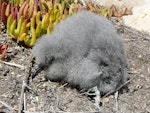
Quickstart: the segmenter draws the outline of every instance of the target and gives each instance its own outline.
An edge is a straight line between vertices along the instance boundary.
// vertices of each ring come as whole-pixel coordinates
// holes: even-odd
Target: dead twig
[[[24,95],[24,110],[27,110],[26,105],[27,107],[26,98],[26,93],[24,93],[23,97]]]
[[[17,110],[13,108],[4,102],[0,100],[0,103],[4,105],[6,107],[11,111],[14,112],[14,110]]]
[[[140,74],[137,74],[132,77],[132,78],[128,80],[123,84],[114,91],[111,91],[104,95],[103,98],[104,98],[113,93],[116,91],[118,91],[123,87],[125,86],[137,76]]]
[[[20,99],[19,105],[19,109],[18,113],[22,113],[23,109],[22,111],[23,105],[22,107],[24,100],[23,102],[24,98],[23,99],[24,96],[25,84],[23,80],[22,86]]]
[[[94,104],[96,108],[99,112],[102,111],[103,111],[101,107],[100,106],[101,99],[100,92],[98,89],[97,85],[95,88],[94,86],[95,94],[96,95],[94,99],[95,99],[95,103]]]
[[[24,109],[25,107],[26,109],[26,102],[25,104],[26,100],[25,99],[27,98],[24,98],[25,93],[25,89],[27,88],[32,89],[28,86],[27,85],[31,71],[32,65],[33,61],[32,63],[33,59],[33,56],[32,55],[30,56],[28,62],[29,60],[28,64],[29,64],[25,69],[25,75],[22,85],[21,93],[20,97],[19,108],[18,113],[22,113]]]
[[[59,90],[63,88],[67,85],[69,84],[67,83],[63,84],[62,86],[58,87],[58,91]]]
[[[116,91],[115,96],[115,110],[116,112],[114,113],[119,113],[119,109],[118,100],[118,91]]]
[[[26,109],[26,99],[25,96],[26,98],[25,94],[25,90],[26,88],[32,91],[37,95],[36,91],[35,91],[30,87],[26,84],[25,80],[23,80],[21,93],[19,105],[19,112],[17,113],[21,113],[22,105],[25,105],[23,107],[25,111]]]
[[[0,60],[0,64],[1,63],[11,66],[21,68],[19,69],[24,70],[26,67],[19,64],[8,62],[7,62]]]

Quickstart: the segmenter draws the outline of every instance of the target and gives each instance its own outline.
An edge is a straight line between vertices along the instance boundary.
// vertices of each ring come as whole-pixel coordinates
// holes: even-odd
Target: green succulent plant
[[[66,18],[73,15],[81,10],[81,5],[79,0],[0,0],[0,18],[2,21],[7,27],[8,34],[18,42],[24,42],[24,44],[30,47],[33,46],[36,41],[36,39],[40,37],[44,34],[50,34],[54,28],[58,23],[62,21]],[[120,13],[114,5],[109,8],[107,7],[100,7],[89,2],[87,2],[86,5],[86,9],[99,14],[107,18],[109,18],[113,16],[117,17],[121,17],[121,16],[126,14],[130,14],[130,12],[127,8]]]
[[[22,0],[18,2],[18,0],[10,0],[8,5],[6,6],[8,7],[6,12],[8,17],[6,27],[7,25],[7,30],[10,36],[15,39],[18,41],[16,42],[24,42],[24,44],[30,47],[33,46],[36,41],[37,38],[41,37],[41,35],[45,34],[49,34],[58,23],[69,16],[73,15],[74,14],[79,11],[77,8],[79,9],[78,3],[75,3],[74,0],[40,0],[42,1],[34,0]]]

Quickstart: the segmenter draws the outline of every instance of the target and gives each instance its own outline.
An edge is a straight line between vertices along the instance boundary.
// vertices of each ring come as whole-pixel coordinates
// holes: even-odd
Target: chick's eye
[[[107,84],[110,84],[112,82],[109,80],[105,80],[106,85]]]
[[[111,83],[111,77],[108,73],[106,74],[107,73],[103,74],[102,78],[101,78],[104,83],[109,84]]]

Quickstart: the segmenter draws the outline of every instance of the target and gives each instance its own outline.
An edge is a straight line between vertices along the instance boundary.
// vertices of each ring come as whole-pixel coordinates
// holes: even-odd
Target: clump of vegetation
[[[86,9],[99,14],[107,18],[114,17],[120,18],[125,15],[131,15],[132,13],[131,8],[118,8],[114,5],[113,5],[110,7],[102,7],[104,6],[101,7],[97,5],[92,4],[91,2],[87,2],[86,5]]]
[[[19,0],[21,1],[15,0],[11,0],[8,2],[7,2],[0,0],[1,6],[2,6],[0,10],[1,12],[1,19],[2,21],[7,27],[8,34],[13,38],[17,40],[17,42],[24,42],[25,45],[29,47],[33,46],[35,43],[37,38],[38,38],[42,35],[47,33],[47,34],[51,33],[51,32],[56,25],[58,23],[69,16],[70,16],[79,11],[80,11],[80,6],[78,2],[76,3],[75,4],[74,0],[63,0],[65,1],[57,0]]]
[[[70,16],[80,11],[82,6],[79,1],[71,0],[0,0],[0,18],[2,22],[6,25],[8,34],[19,43],[23,42],[26,46],[31,47],[35,44],[37,38],[41,37],[41,35],[46,34],[50,34],[55,26],[61,21]],[[121,18],[122,16],[127,14],[131,14],[131,10],[130,10],[126,8],[123,10],[118,10],[113,4],[110,8],[106,7],[102,7],[95,5],[94,6],[91,2],[87,2],[85,7],[86,9],[99,14],[105,17],[109,18],[113,16]]]
[[[6,44],[0,44],[0,60],[4,60],[4,59],[6,56],[7,51],[8,47],[8,46],[7,42]]]

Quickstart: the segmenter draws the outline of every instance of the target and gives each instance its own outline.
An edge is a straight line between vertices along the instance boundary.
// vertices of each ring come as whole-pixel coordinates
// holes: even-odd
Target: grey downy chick
[[[87,90],[97,85],[99,92],[106,93],[110,91],[116,90],[119,86],[125,82],[127,77],[126,70],[127,62],[124,50],[123,40],[119,37],[115,29],[110,21],[103,17],[87,11],[82,11],[66,19],[58,24],[50,35],[45,35],[40,38],[37,42],[33,48],[32,52],[36,59],[40,64],[40,66],[43,66],[46,73],[45,77],[50,80],[58,82],[59,81],[66,81],[71,85],[76,87],[82,90]]]

